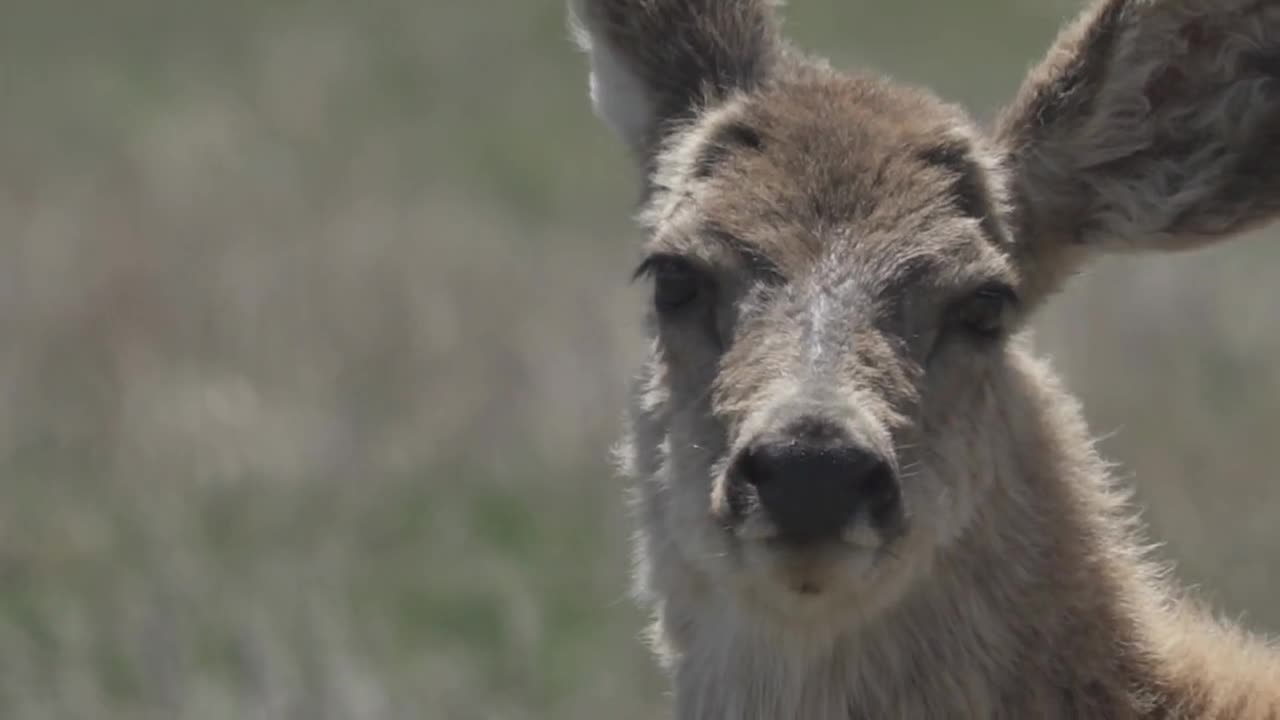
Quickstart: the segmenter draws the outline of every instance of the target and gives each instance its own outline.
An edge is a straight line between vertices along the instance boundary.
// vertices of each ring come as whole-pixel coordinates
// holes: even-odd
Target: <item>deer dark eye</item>
[[[667,314],[676,312],[692,304],[704,290],[703,274],[687,260],[673,256],[655,256],[644,263],[638,273],[651,276],[654,284],[653,304],[660,313]]]
[[[1017,299],[1013,289],[1001,283],[991,283],[981,287],[953,307],[951,321],[960,328],[981,339],[995,339],[1002,335],[1005,330],[1009,313],[1016,303]]]

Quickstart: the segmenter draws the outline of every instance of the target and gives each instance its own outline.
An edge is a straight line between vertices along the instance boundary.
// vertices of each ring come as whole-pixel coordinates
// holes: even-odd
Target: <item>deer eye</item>
[[[649,258],[643,263],[636,274],[652,276],[654,287],[653,302],[657,311],[664,314],[674,313],[692,304],[704,291],[705,282],[703,273],[688,260],[676,256],[660,255]]]
[[[1009,313],[1016,304],[1017,298],[1013,289],[1003,283],[990,283],[982,286],[960,301],[952,308],[951,321],[954,325],[980,339],[993,340],[1001,336],[1006,328]]]

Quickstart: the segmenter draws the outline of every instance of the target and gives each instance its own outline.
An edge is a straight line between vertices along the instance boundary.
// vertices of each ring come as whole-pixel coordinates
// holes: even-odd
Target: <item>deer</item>
[[[1191,251],[1259,229],[1280,214],[1280,0],[1092,0],[1066,25],[1008,103],[983,127],[957,105],[873,71],[839,69],[784,38],[778,4],[769,0],[570,0],[569,21],[589,69],[590,104],[635,161],[644,242],[635,276],[652,289],[644,316],[648,349],[631,392],[616,463],[628,483],[636,525],[634,595],[653,620],[647,641],[671,680],[673,715],[681,720],[792,718],[1280,718],[1280,655],[1266,638],[1219,618],[1155,560],[1129,490],[1114,478],[1074,399],[1034,347],[1029,318],[1090,262],[1106,254]]]

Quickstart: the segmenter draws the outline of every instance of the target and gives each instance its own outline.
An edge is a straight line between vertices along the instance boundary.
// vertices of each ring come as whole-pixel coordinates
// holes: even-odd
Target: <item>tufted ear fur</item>
[[[1280,3],[1273,0],[1099,0],[1060,35],[1044,61],[1031,72],[1017,97],[998,119],[997,135],[1010,163],[1026,276],[1047,290],[1059,283],[1090,250],[1172,250],[1199,246],[1256,227],[1280,214]]]
[[[578,42],[589,55],[591,97],[596,112],[634,151],[647,167],[668,129],[738,90],[750,90],[763,80],[781,51],[773,0],[571,0],[571,16]]]

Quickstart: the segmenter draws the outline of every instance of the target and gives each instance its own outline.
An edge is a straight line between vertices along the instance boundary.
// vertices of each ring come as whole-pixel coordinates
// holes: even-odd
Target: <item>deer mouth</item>
[[[740,544],[736,555],[752,589],[747,597],[787,616],[797,619],[847,608],[860,606],[863,598],[876,592],[878,567],[883,555],[882,551],[850,546],[837,539],[820,544],[801,547],[775,541],[759,541]]]

